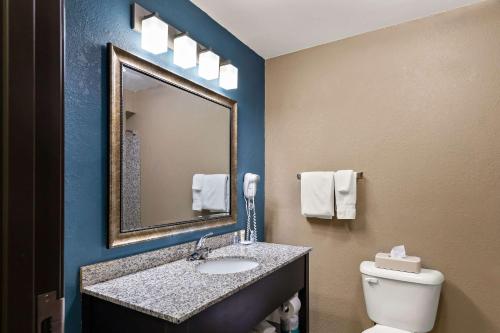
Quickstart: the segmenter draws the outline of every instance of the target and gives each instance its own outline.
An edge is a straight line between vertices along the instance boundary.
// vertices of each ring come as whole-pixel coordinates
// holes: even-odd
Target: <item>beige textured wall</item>
[[[183,221],[202,215],[209,215],[214,213],[192,211],[192,178],[194,173],[229,173],[230,165],[230,114],[227,108],[169,85],[140,91],[135,93],[127,92],[125,97],[125,109],[137,114],[127,119],[126,128],[137,130],[141,141],[141,222],[145,227],[172,222]]]
[[[371,324],[366,314],[360,280],[359,262],[372,258],[376,252],[404,242],[410,254],[422,256],[425,266],[442,271],[446,277],[435,333],[500,333],[500,1],[488,1],[481,4],[272,59],[266,62],[266,235],[268,241],[313,246],[310,271],[312,333],[359,333]],[[296,172],[312,170],[332,170],[345,168],[365,171],[366,179],[358,184],[358,218],[352,222],[341,221],[307,220],[300,215],[299,184],[295,176]]]

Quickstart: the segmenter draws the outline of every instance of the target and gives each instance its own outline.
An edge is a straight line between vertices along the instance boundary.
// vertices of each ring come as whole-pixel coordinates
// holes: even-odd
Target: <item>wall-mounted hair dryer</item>
[[[244,174],[243,190],[245,199],[247,218],[247,222],[245,240],[241,243],[246,244],[251,244],[257,240],[257,227],[255,205],[255,198],[257,190],[257,184],[260,180],[260,176],[256,174],[248,173]]]
[[[244,182],[243,186],[244,190],[244,194],[246,199],[255,198],[256,193],[257,189],[257,184],[260,180],[260,176],[256,174],[248,173],[247,172],[244,176]]]

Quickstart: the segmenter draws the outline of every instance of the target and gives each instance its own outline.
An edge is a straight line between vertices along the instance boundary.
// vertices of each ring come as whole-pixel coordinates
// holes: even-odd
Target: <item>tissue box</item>
[[[389,253],[377,253],[375,257],[375,266],[379,268],[408,272],[415,273],[420,273],[421,269],[421,261],[420,257],[412,256],[407,256],[403,258],[397,258],[391,257]]]

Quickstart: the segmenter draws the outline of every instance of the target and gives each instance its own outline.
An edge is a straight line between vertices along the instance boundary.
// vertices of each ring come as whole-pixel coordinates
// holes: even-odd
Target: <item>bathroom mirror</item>
[[[109,247],[149,240],[176,234],[236,223],[236,179],[237,115],[236,102],[109,44],[110,70],[110,144]]]

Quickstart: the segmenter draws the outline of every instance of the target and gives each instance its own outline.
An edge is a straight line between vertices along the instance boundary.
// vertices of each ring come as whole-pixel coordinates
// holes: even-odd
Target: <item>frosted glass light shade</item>
[[[234,66],[231,64],[227,64],[220,67],[220,71],[219,86],[227,90],[237,89],[238,85],[238,68]]]
[[[168,25],[156,16],[152,16],[142,20],[141,43],[141,47],[145,50],[154,54],[164,53],[168,51]]]
[[[199,54],[198,75],[207,80],[213,80],[219,78],[219,67],[220,57],[216,54],[211,51],[205,51]]]
[[[185,69],[191,68],[196,66],[197,62],[197,43],[187,35],[183,35],[178,37],[174,39],[174,54],[173,61],[176,65],[181,67]]]

